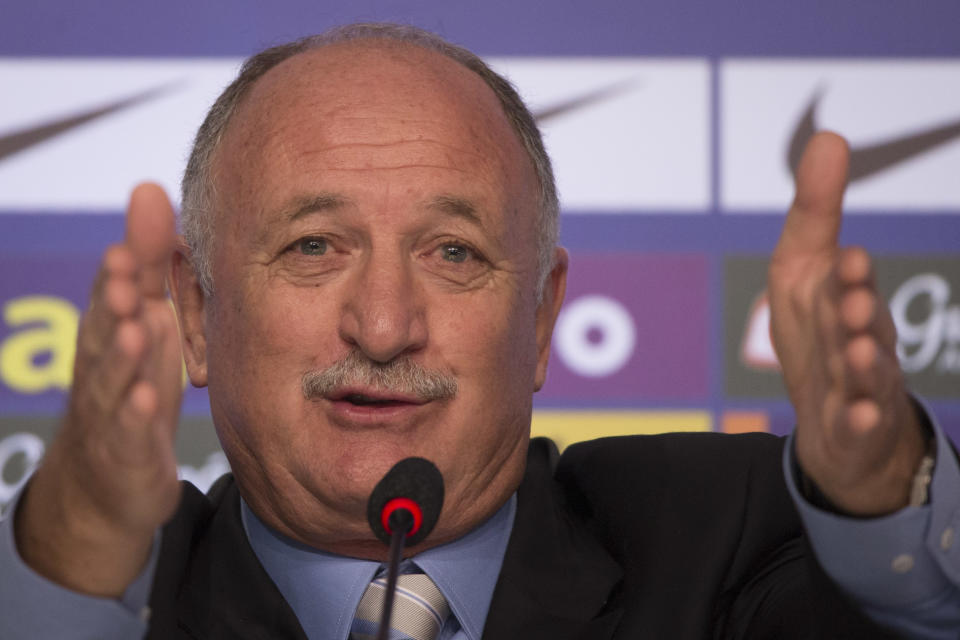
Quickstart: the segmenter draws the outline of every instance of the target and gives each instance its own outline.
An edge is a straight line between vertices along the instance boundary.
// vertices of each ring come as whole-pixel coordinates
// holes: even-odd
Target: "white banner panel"
[[[146,178],[158,181],[175,195],[193,136],[211,102],[235,73],[240,60],[6,60],[0,61],[0,86],[11,88],[0,108],[0,210],[33,209],[60,210],[119,210],[133,185]],[[597,211],[652,210],[704,210],[710,208],[709,99],[709,66],[704,60],[634,59],[558,59],[498,58],[493,66],[508,74],[541,117],[548,147],[554,160],[563,203],[566,209]]]
[[[121,210],[133,185],[145,179],[159,181],[175,199],[193,136],[210,104],[237,72],[237,59],[183,59],[161,60],[127,59],[58,59],[28,60],[0,59],[0,86],[4,87],[4,97],[0,105],[0,210]]]
[[[237,71],[239,59],[0,59],[0,85],[6,88],[0,107],[0,211],[31,210],[120,211],[132,186],[145,178],[158,181],[175,196],[193,137],[209,105]],[[493,66],[509,75],[541,118],[548,146],[555,163],[563,203],[566,209],[595,211],[668,210],[707,210],[710,206],[709,107],[709,66],[705,60],[638,59],[624,58],[562,59],[498,58]]]
[[[850,140],[852,172],[846,203],[848,211],[877,212],[889,211],[960,212],[960,60],[847,60],[731,59],[721,62],[720,76],[721,98],[721,208],[730,211],[783,212],[792,198],[792,177],[788,161],[792,141],[795,149],[812,129],[832,129]]]
[[[513,81],[533,111],[539,114],[546,145],[554,161],[563,209],[588,212],[689,211],[704,213],[711,207],[710,156],[710,65],[705,59],[636,58],[494,58],[491,65]]]

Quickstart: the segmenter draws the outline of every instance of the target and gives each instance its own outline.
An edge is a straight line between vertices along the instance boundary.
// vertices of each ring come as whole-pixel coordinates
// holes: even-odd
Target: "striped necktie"
[[[391,619],[390,640],[436,640],[450,611],[448,603],[440,591],[427,575],[421,573],[399,575]],[[375,579],[368,587],[361,599],[351,628],[350,640],[375,640],[384,604],[384,595],[386,587],[386,577]]]

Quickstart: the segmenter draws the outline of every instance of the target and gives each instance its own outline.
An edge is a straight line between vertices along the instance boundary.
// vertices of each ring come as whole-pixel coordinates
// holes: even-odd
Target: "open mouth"
[[[415,396],[408,396],[402,393],[395,393],[357,388],[344,388],[327,396],[330,401],[341,406],[345,406],[369,409],[381,409],[413,406],[423,404],[423,400]]]
[[[347,402],[355,406],[364,407],[384,408],[411,404],[411,403],[396,399],[388,398],[380,398],[368,396],[361,394],[348,394],[339,400]]]
[[[398,427],[408,426],[424,405],[429,404],[429,400],[416,395],[387,389],[366,388],[359,386],[341,388],[325,396],[331,419],[342,426],[354,427],[375,426],[381,427],[386,425]]]

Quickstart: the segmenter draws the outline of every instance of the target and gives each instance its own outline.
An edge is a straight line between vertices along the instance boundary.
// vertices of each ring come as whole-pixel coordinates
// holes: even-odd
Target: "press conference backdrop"
[[[804,143],[817,128],[837,129],[851,140],[853,165],[842,241],[863,244],[876,255],[879,287],[888,298],[900,333],[898,352],[911,387],[926,400],[954,441],[960,440],[960,30],[960,4],[951,1],[810,3],[778,1],[544,2],[198,2],[191,1],[74,3],[63,0],[7,3],[0,10],[0,504],[5,503],[40,457],[55,428],[71,380],[75,333],[101,251],[122,237],[123,204],[134,183],[149,177],[176,193],[190,141],[207,108],[250,52],[346,21],[389,20],[421,25],[478,52],[514,82],[538,116],[555,165],[563,203],[562,241],[572,253],[566,306],[557,323],[548,384],[535,398],[534,432],[551,434],[563,444],[599,435],[684,430],[788,432],[793,422],[769,339],[764,271],[791,196],[791,170]],[[203,486],[227,467],[211,429],[205,391],[187,388],[177,446],[184,476]]]

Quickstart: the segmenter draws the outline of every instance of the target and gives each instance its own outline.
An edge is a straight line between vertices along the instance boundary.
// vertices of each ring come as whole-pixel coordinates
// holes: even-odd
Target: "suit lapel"
[[[259,562],[250,546],[241,522],[239,494],[231,476],[227,476],[210,493],[210,500],[216,505],[205,531],[196,537],[186,579],[176,603],[176,618],[179,632],[199,640],[288,638],[294,640],[307,640],[297,618]]]
[[[485,626],[484,639],[495,640],[548,637],[555,640],[600,639],[611,637],[622,612],[609,604],[622,576],[622,570],[576,517],[553,481],[553,470],[557,457],[556,447],[548,439],[531,440],[526,473],[518,492],[517,515]]]
[[[556,447],[549,440],[532,440],[525,477],[518,491],[518,505],[515,522],[485,626],[484,640],[547,638],[554,640],[601,640],[611,637],[622,612],[611,604],[623,571],[577,518],[558,489],[552,474],[557,457]],[[198,506],[181,510],[194,527],[166,527],[162,557],[175,559],[170,563],[187,565],[159,567],[152,603],[157,614],[162,609],[174,614],[164,618],[175,625],[151,626],[150,637],[163,638],[223,639],[286,638],[307,640],[293,612],[258,561],[244,533],[239,511],[239,493],[229,475],[205,499],[198,492],[194,500],[185,495],[185,502],[197,502]],[[175,593],[175,603],[156,598],[157,593]]]

